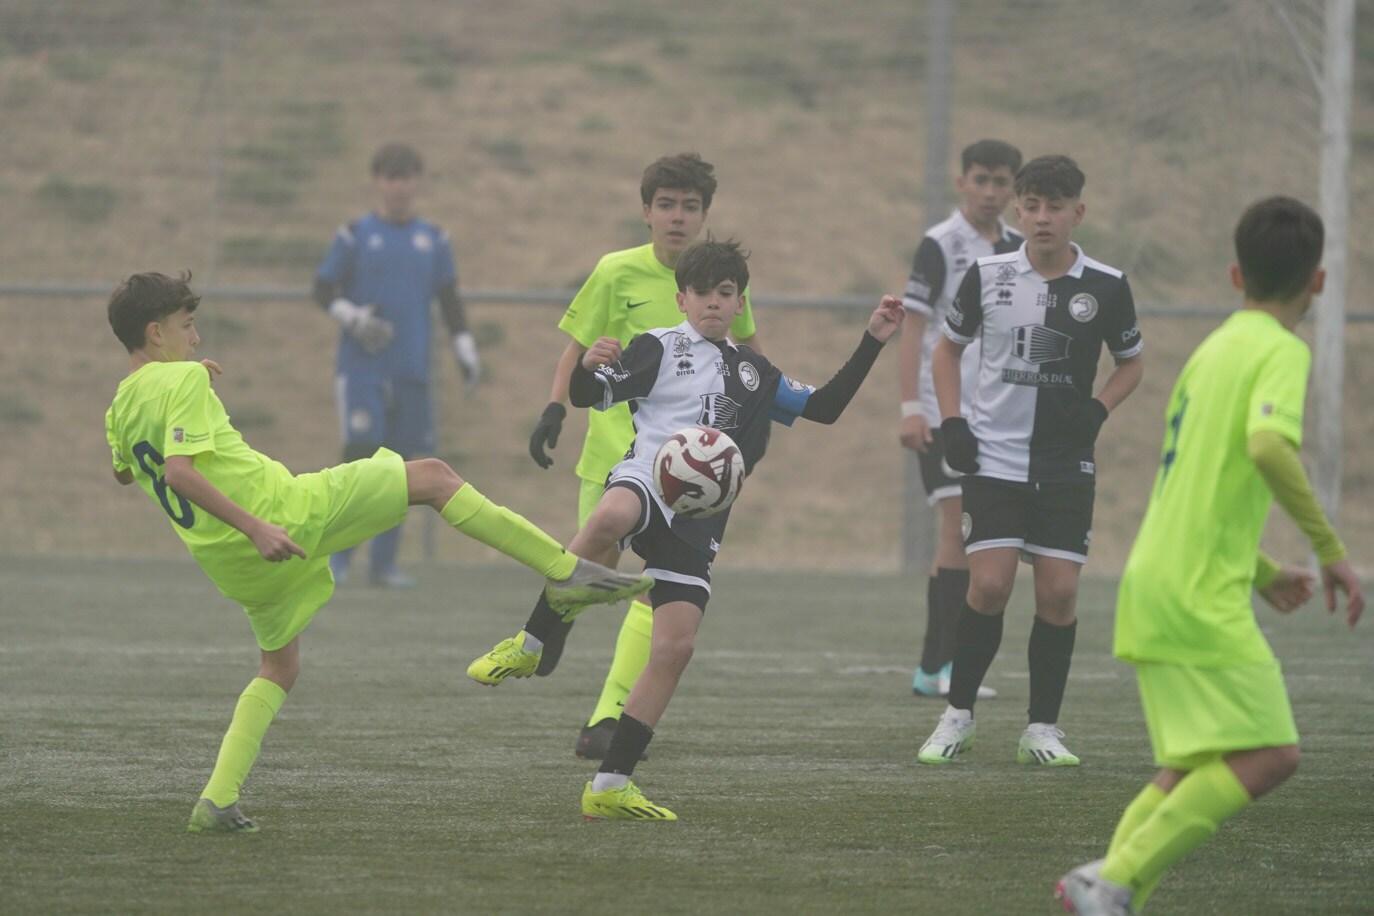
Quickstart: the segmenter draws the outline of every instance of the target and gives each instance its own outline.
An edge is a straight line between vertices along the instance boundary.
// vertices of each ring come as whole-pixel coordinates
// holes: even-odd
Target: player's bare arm
[[[618,339],[609,337],[601,337],[582,355],[581,364],[587,371],[593,371],[620,358],[622,351],[622,347]]]
[[[180,495],[216,518],[247,536],[264,559],[270,562],[281,562],[294,556],[303,558],[307,555],[291,538],[285,529],[252,515],[227,497],[210,481],[194,469],[194,457],[178,455],[166,458],[165,482]]]
[[[561,404],[567,401],[569,380],[572,370],[581,360],[583,354],[587,350],[573,338],[559,357],[551,384],[549,399],[550,404],[556,402]]]
[[[899,382],[904,415],[908,404],[918,405],[920,398],[920,373],[922,354],[922,342],[928,322],[928,315],[913,313],[906,316],[899,344]],[[919,409],[910,415],[902,417],[899,428],[899,441],[903,447],[925,453],[932,439],[928,421]]]
[[[222,374],[223,370],[218,363],[210,359],[201,359],[200,364],[206,368],[212,380],[218,375]]]

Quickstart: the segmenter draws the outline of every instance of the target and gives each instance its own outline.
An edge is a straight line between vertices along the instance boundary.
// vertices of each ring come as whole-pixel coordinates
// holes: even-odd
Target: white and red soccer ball
[[[745,474],[744,460],[738,446],[729,436],[720,430],[701,426],[691,426],[677,432],[667,438],[655,456],[653,473],[655,486],[665,505],[675,513],[690,518],[706,518],[726,511],[739,494]]]

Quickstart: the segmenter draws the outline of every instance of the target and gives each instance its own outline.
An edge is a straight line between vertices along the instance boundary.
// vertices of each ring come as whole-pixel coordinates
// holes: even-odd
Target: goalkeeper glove
[[[371,304],[360,306],[345,298],[339,297],[330,304],[328,311],[344,331],[350,335],[369,354],[375,354],[385,347],[393,337],[394,331],[392,324],[376,315],[376,307]]]
[[[473,335],[467,330],[454,335],[452,341],[454,352],[468,391],[475,389],[483,377],[483,368]]]

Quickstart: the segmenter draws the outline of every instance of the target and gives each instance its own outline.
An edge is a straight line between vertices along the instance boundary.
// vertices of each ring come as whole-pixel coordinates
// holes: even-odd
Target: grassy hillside
[[[574,288],[603,252],[642,241],[636,184],[644,163],[664,153],[696,148],[716,164],[722,185],[708,225],[751,246],[762,337],[772,357],[801,377],[823,381],[851,348],[860,316],[767,309],[768,294],[871,294],[900,287],[924,219],[920,206],[926,24],[921,6],[896,0],[672,4],[665,0],[487,4],[177,0],[11,0],[0,12],[0,189],[13,230],[0,248],[0,280],[111,284],[134,269],[191,267],[202,284],[305,287],[336,225],[368,208],[366,161],[381,140],[410,139],[430,162],[424,212],[451,230],[466,288]],[[1092,255],[1126,268],[1143,303],[1227,302],[1228,233],[1240,206],[1264,192],[1316,197],[1316,116],[1302,64],[1272,15],[1246,3],[1170,1],[1127,8],[1044,0],[958,4],[952,145],[987,134],[1012,138],[1029,154],[1068,150],[1089,173],[1082,241]],[[159,517],[108,484],[99,420],[123,365],[96,301],[0,299],[0,315],[14,331],[0,342],[0,470],[10,482],[0,494],[0,550],[174,550]],[[902,457],[896,448],[895,360],[888,354],[840,426],[780,434],[733,527],[728,562],[891,567],[895,562]],[[492,382],[471,400],[443,361],[441,450],[483,487],[565,536],[569,533],[577,423],[570,424],[552,472],[538,473],[523,452],[561,342],[552,308],[474,305]],[[220,390],[251,442],[304,471],[333,461],[338,449],[331,390],[332,332],[325,318],[303,303],[206,303],[203,350],[228,365]],[[1206,323],[1146,322],[1150,364],[1146,386],[1108,428],[1095,555],[1106,570],[1119,564],[1151,478],[1171,376]],[[1372,19],[1361,21],[1351,205],[1354,238],[1374,234]],[[1352,547],[1370,558],[1369,422],[1351,399],[1346,465]],[[1352,308],[1374,282],[1374,254],[1359,244],[1352,250]],[[1374,381],[1354,357],[1369,330],[1356,328],[1349,352],[1352,394]],[[1321,36],[1309,3],[1284,6],[1304,39]]]

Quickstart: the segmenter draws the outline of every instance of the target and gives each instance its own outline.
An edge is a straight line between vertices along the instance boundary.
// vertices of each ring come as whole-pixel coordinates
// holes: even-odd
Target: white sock
[[[543,645],[542,641],[533,636],[526,631],[522,630],[522,639],[521,644],[523,649],[527,652],[537,652],[541,651]]]
[[[972,720],[972,715],[971,710],[962,710],[949,705],[943,716],[952,716],[961,720]]]
[[[597,772],[592,781],[592,792],[601,792],[610,789],[618,789],[623,787],[629,782],[629,777],[623,774],[603,772]]]

